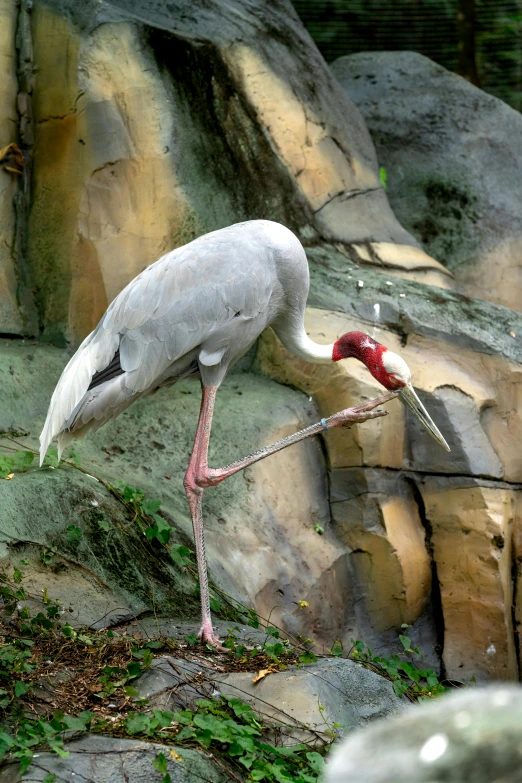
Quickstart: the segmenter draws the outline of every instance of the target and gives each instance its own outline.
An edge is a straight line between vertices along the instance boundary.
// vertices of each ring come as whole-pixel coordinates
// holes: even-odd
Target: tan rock
[[[351,559],[372,626],[377,632],[399,627],[404,623],[413,624],[422,614],[431,591],[431,566],[425,543],[425,534],[410,484],[399,473],[375,469],[333,469],[331,476],[330,499],[336,534],[352,550]]]
[[[356,109],[342,94],[335,82],[329,84],[332,102],[324,95],[313,102],[300,84],[294,83],[291,71],[283,76],[276,63],[278,45],[274,42],[272,59],[242,42],[226,48],[225,56],[231,72],[242,87],[257,118],[281,162],[285,165],[314,217],[314,222],[322,237],[352,246],[357,257],[366,255],[359,243],[365,243],[368,263],[393,269],[395,275],[408,276],[443,287],[452,287],[452,275],[439,263],[425,253],[417,242],[397,224],[379,180],[379,169],[371,141]]]
[[[494,679],[519,679],[512,620],[513,587],[511,569],[512,537],[516,506],[519,502],[519,493],[506,485],[470,479],[428,477],[420,486],[432,532],[431,543],[436,564],[444,619],[444,644],[443,659],[448,678],[469,680],[473,675],[477,680]]]
[[[157,67],[139,41],[134,24],[105,24],[81,39],[66,19],[38,3],[34,12],[35,62],[38,68],[35,79],[34,104],[36,127],[34,162],[34,195],[30,226],[30,254],[35,278],[45,292],[45,316],[49,329],[67,327],[69,337],[75,344],[94,327],[107,306],[128,281],[172,247],[193,239],[195,224],[172,165],[173,118],[169,106],[170,99]]]
[[[0,162],[0,332],[15,333],[23,333],[23,323],[17,300],[17,282],[15,268],[15,260],[16,252],[14,247],[15,213],[13,200],[19,185],[19,175],[4,170],[4,165]],[[16,107],[17,86],[15,37],[18,12],[17,5],[11,0],[0,0],[0,60],[2,64],[2,78],[0,82],[0,150],[12,143],[18,141],[17,133],[18,117]]]

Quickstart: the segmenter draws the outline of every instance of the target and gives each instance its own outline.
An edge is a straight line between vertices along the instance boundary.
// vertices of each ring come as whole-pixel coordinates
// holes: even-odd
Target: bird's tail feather
[[[42,464],[49,446],[53,439],[68,427],[72,414],[80,406],[86,395],[91,379],[95,372],[106,367],[116,352],[119,342],[118,336],[106,332],[99,336],[96,329],[83,342],[65,368],[59,380],[51,399],[47,416],[40,438],[40,464]]]

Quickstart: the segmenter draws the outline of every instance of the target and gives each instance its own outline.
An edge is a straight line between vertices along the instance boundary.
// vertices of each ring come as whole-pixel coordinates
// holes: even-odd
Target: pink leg
[[[203,387],[201,407],[193,449],[188,468],[184,480],[184,486],[187,496],[192,519],[198,569],[202,618],[202,622],[199,635],[203,642],[210,644],[218,649],[223,650],[219,639],[215,634],[212,626],[205,546],[202,513],[202,506],[203,488],[199,481],[205,474],[208,457],[208,449],[216,391],[216,387]]]
[[[204,488],[216,485],[248,466],[301,440],[326,430],[341,426],[350,426],[355,423],[387,415],[387,411],[374,409],[396,397],[397,393],[393,392],[358,406],[338,412],[330,417],[255,452],[223,468],[208,468],[208,450],[216,392],[216,387],[204,387],[200,412],[193,450],[184,481],[185,488],[192,517],[199,577],[202,614],[202,623],[199,635],[204,642],[208,642],[218,649],[223,650],[219,639],[214,633],[212,625],[209,600],[209,592],[202,515],[202,498]]]

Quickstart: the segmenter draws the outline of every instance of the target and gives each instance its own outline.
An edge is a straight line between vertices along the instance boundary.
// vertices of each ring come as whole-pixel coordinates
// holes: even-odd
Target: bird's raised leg
[[[357,406],[343,410],[319,422],[252,453],[244,458],[238,460],[223,468],[209,468],[206,462],[201,461],[198,482],[199,486],[204,487],[214,486],[229,477],[260,460],[306,438],[340,426],[348,426],[387,415],[389,411],[376,409],[379,406],[393,399],[398,396],[397,392],[391,392],[383,396]]]
[[[209,643],[217,649],[224,650],[212,627],[207,569],[202,512],[203,487],[201,485],[201,479],[205,474],[208,462],[208,449],[216,391],[215,387],[203,387],[200,413],[192,453],[184,480],[184,487],[187,495],[193,526],[199,580],[202,620],[199,636],[204,643]]]
[[[193,450],[184,481],[184,485],[188,500],[192,518],[198,568],[202,614],[202,623],[199,635],[202,640],[209,643],[219,650],[224,650],[213,630],[210,611],[209,592],[202,515],[202,505],[203,489],[217,484],[254,463],[308,437],[339,426],[347,426],[387,415],[387,411],[376,408],[396,397],[397,393],[393,392],[358,406],[341,411],[317,423],[251,454],[223,468],[208,468],[208,451],[215,397],[217,389],[212,386],[204,386],[200,413]]]

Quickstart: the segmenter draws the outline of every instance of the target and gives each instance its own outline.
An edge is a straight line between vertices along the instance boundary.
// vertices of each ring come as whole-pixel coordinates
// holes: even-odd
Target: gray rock
[[[0,783],[15,783],[21,779],[34,782],[43,781],[47,773],[54,774],[61,783],[146,783],[161,778],[152,765],[153,760],[159,753],[163,753],[167,760],[167,767],[173,783],[191,783],[196,780],[203,780],[209,783],[222,783],[229,778],[215,767],[212,762],[196,751],[187,749],[129,739],[122,739],[96,735],[86,735],[80,739],[66,744],[66,748],[70,755],[66,758],[59,758],[56,754],[44,753],[36,754],[33,763],[20,779],[18,772],[18,764],[9,766],[0,772]],[[175,761],[169,752],[174,749],[183,761]]]
[[[438,700],[413,707],[404,714],[378,722],[364,730],[355,732],[333,752],[327,767],[325,783],[442,783],[519,783],[522,778],[522,688],[514,686],[497,686],[450,694]]]
[[[332,731],[343,734],[354,728],[362,726],[378,717],[399,714],[409,702],[396,696],[390,682],[351,660],[322,658],[314,664],[301,667],[292,666],[285,670],[268,675],[255,684],[256,671],[223,674],[196,657],[192,661],[164,656],[156,659],[151,667],[135,684],[140,698],[149,698],[149,706],[162,709],[193,706],[196,700],[220,693],[250,703],[255,710],[271,723],[284,725],[281,732],[288,742],[321,740],[331,736]]]
[[[411,450],[410,467],[421,472],[447,472],[500,478],[504,476],[503,467],[488,438],[481,424],[480,415],[475,400],[459,389],[449,386],[441,386],[433,393],[419,392],[420,397],[434,419],[445,434],[451,449],[452,458],[450,462],[442,457],[439,450],[435,449],[425,436],[423,428],[416,416],[409,409],[406,415],[408,436]]]
[[[387,191],[392,208],[399,219],[423,244],[424,248],[453,272],[462,292],[521,310],[520,289],[522,278],[522,213],[520,206],[522,199],[522,117],[519,112],[419,54],[411,52],[370,52],[338,58],[331,66],[334,74],[365,118],[377,150],[379,162],[387,170]]]

